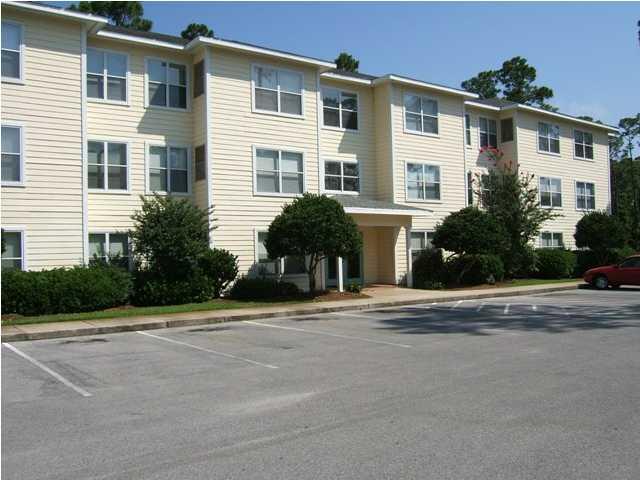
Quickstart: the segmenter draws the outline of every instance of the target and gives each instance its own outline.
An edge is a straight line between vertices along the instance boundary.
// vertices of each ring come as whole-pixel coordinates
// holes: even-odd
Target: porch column
[[[336,262],[337,260],[337,283],[339,293],[344,291],[343,276],[343,266],[342,257],[337,257]]]
[[[407,268],[406,279],[408,288],[412,288],[413,284],[412,261],[411,238],[411,225],[407,225],[405,228],[406,236],[406,248],[407,264]]]

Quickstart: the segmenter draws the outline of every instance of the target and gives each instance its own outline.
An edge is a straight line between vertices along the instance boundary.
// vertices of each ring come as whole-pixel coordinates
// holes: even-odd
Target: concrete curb
[[[229,315],[206,315],[212,312],[201,312],[202,316],[194,318],[172,319],[168,313],[167,320],[161,320],[158,316],[150,317],[148,321],[140,320],[141,317],[132,317],[131,323],[127,324],[98,326],[91,325],[91,321],[76,321],[62,322],[66,328],[53,329],[36,332],[23,331],[21,327],[27,328],[31,325],[4,326],[1,341],[10,342],[51,339],[80,336],[106,334],[157,329],[193,326],[236,321],[276,318],[360,310],[430,303],[439,303],[463,300],[471,300],[536,294],[570,290],[581,288],[578,284],[544,287],[526,287],[506,288],[499,291],[465,294],[464,291],[447,293],[441,296],[389,301],[377,301],[357,304],[310,308],[284,308],[257,313],[246,313],[230,311]],[[53,324],[30,324],[44,326]],[[109,318],[98,322],[108,322]]]

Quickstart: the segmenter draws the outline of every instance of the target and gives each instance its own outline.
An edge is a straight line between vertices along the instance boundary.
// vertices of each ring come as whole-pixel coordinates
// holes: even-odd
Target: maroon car
[[[609,286],[616,288],[622,285],[640,285],[640,255],[634,255],[627,258],[618,264],[593,268],[585,272],[583,277],[586,282],[599,289],[605,289]]]

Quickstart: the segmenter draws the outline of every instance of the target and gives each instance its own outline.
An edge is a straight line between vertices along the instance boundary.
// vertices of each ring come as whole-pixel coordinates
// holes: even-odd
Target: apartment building
[[[2,5],[2,226],[7,249],[2,256],[2,267],[41,269],[77,264],[108,253],[130,254],[127,233],[142,195],[158,194],[184,197],[204,208],[213,204],[211,246],[228,249],[239,257],[241,272],[280,275],[305,287],[300,258],[269,259],[263,243],[267,227],[285,204],[304,192],[324,193],[337,199],[355,220],[365,239],[362,253],[350,259],[330,259],[324,263],[318,284],[339,287],[350,282],[411,284],[411,258],[429,244],[433,230],[444,217],[473,201],[471,180],[495,165],[479,147],[496,145],[506,153],[501,161],[518,164],[521,171],[536,174],[542,205],[564,215],[545,226],[538,246],[573,246],[574,225],[585,211],[610,208],[607,136],[616,132],[612,127],[501,100],[481,100],[471,92],[396,75],[376,76],[338,71],[332,62],[229,40],[198,38],[190,42],[171,36],[110,27],[106,19],[35,4],[6,1]]]

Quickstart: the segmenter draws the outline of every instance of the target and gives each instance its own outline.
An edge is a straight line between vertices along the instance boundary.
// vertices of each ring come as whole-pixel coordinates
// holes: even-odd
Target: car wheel
[[[607,288],[609,283],[607,277],[603,275],[600,276],[599,276],[594,280],[594,284],[597,289],[602,290]]]

